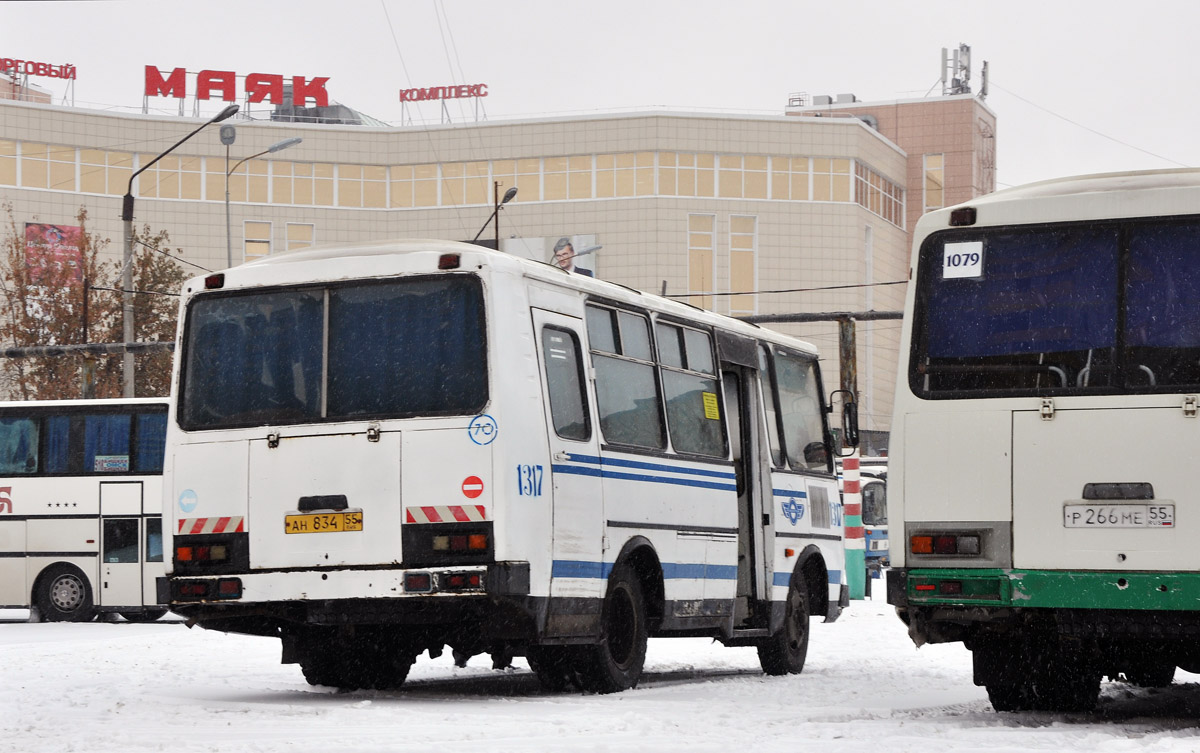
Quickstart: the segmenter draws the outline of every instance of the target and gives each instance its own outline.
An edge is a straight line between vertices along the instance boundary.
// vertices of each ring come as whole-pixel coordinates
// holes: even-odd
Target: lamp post
[[[233,267],[232,245],[231,240],[230,197],[229,179],[231,175],[245,162],[269,153],[274,153],[294,146],[302,142],[302,138],[297,138],[288,139],[275,143],[267,149],[240,160],[233,167],[229,169],[229,153],[228,144],[232,142],[232,138],[226,145],[226,167],[225,206],[227,233],[227,267]]]
[[[131,175],[123,201],[121,218],[124,224],[124,253],[122,277],[123,299],[123,338],[126,346],[134,341],[135,334],[132,291],[133,281],[133,241],[134,197],[132,193],[132,185],[137,176],[209,125],[226,120],[240,110],[238,104],[232,104],[185,136],[169,148],[141,167]],[[126,348],[123,355],[123,373],[124,397],[130,398],[134,397],[134,367],[133,354]]]
[[[478,240],[483,231],[494,218],[496,220],[495,229],[495,238],[496,250],[499,250],[499,232],[498,213],[504,204],[512,200],[517,194],[518,190],[516,186],[511,187],[507,190],[502,198],[498,198],[498,188],[500,184],[497,180],[494,184],[494,193],[495,209],[473,239],[472,243]]]

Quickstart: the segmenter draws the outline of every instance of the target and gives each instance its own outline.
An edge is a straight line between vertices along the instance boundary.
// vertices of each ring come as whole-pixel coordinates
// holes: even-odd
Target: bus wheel
[[[801,673],[805,663],[809,638],[809,607],[807,586],[802,576],[796,575],[791,580],[785,608],[784,622],[780,629],[758,646],[758,654],[763,671],[769,675],[776,676]]]
[[[612,693],[635,687],[640,679],[644,665],[648,635],[643,597],[640,583],[631,567],[625,563],[615,566],[609,578],[607,593],[602,607],[601,624],[601,640],[597,645],[588,647],[583,651],[578,666],[581,684],[584,690],[600,693]]]
[[[129,622],[141,623],[157,621],[167,613],[167,609],[148,609],[138,612],[121,612],[120,615]]]
[[[1161,688],[1169,686],[1172,682],[1176,671],[1176,666],[1166,661],[1156,661],[1147,659],[1139,662],[1128,668],[1122,673],[1127,682],[1136,686],[1148,688]]]
[[[47,570],[40,581],[35,601],[43,620],[50,621],[90,621],[95,617],[93,598],[85,577],[75,568],[69,565],[57,565]]]
[[[531,646],[527,649],[526,658],[527,662],[544,689],[554,692],[561,692],[570,684],[575,684],[578,688],[579,684],[571,662],[571,655],[567,647],[559,646]]]

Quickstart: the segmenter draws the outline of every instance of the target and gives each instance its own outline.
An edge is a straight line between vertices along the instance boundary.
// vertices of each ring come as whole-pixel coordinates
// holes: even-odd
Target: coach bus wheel
[[[805,663],[809,638],[809,607],[807,585],[802,576],[794,575],[790,583],[785,610],[784,622],[780,629],[758,646],[758,653],[762,669],[766,674],[776,676],[801,673]]]
[[[59,565],[49,569],[41,579],[35,601],[44,621],[91,621],[95,615],[91,591],[85,577],[75,568],[68,565]]]
[[[586,649],[582,654],[579,669],[581,684],[585,690],[600,693],[617,692],[635,687],[640,679],[644,664],[648,636],[644,603],[640,583],[631,567],[625,564],[615,566],[609,578],[607,593],[602,607],[601,624],[602,635],[599,643]]]
[[[167,611],[166,609],[148,609],[138,612],[121,612],[120,615],[126,620],[130,622],[143,623],[156,621],[165,615]]]

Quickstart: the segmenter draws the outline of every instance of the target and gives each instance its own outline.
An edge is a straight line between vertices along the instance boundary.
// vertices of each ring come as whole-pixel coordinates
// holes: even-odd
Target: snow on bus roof
[[[550,263],[525,258],[470,243],[435,239],[398,239],[391,240],[317,246],[276,254],[251,261],[227,271],[234,278],[240,270],[261,270],[289,265],[368,257],[398,257],[418,253],[456,253],[474,256],[490,266],[519,270],[528,277],[554,284],[569,283],[597,296],[620,302],[646,306],[660,312],[715,326],[745,335],[800,349],[814,355],[818,352],[815,346],[798,338],[696,307],[690,304],[609,281],[571,274]]]

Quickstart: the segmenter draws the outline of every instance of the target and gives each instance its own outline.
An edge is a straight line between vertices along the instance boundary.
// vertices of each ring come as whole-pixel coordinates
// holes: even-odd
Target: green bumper
[[[1137,572],[1097,572],[984,569],[913,569],[904,571],[902,592],[909,606],[973,606],[1178,611],[1200,611],[1200,573],[1186,572],[1155,573]]]

